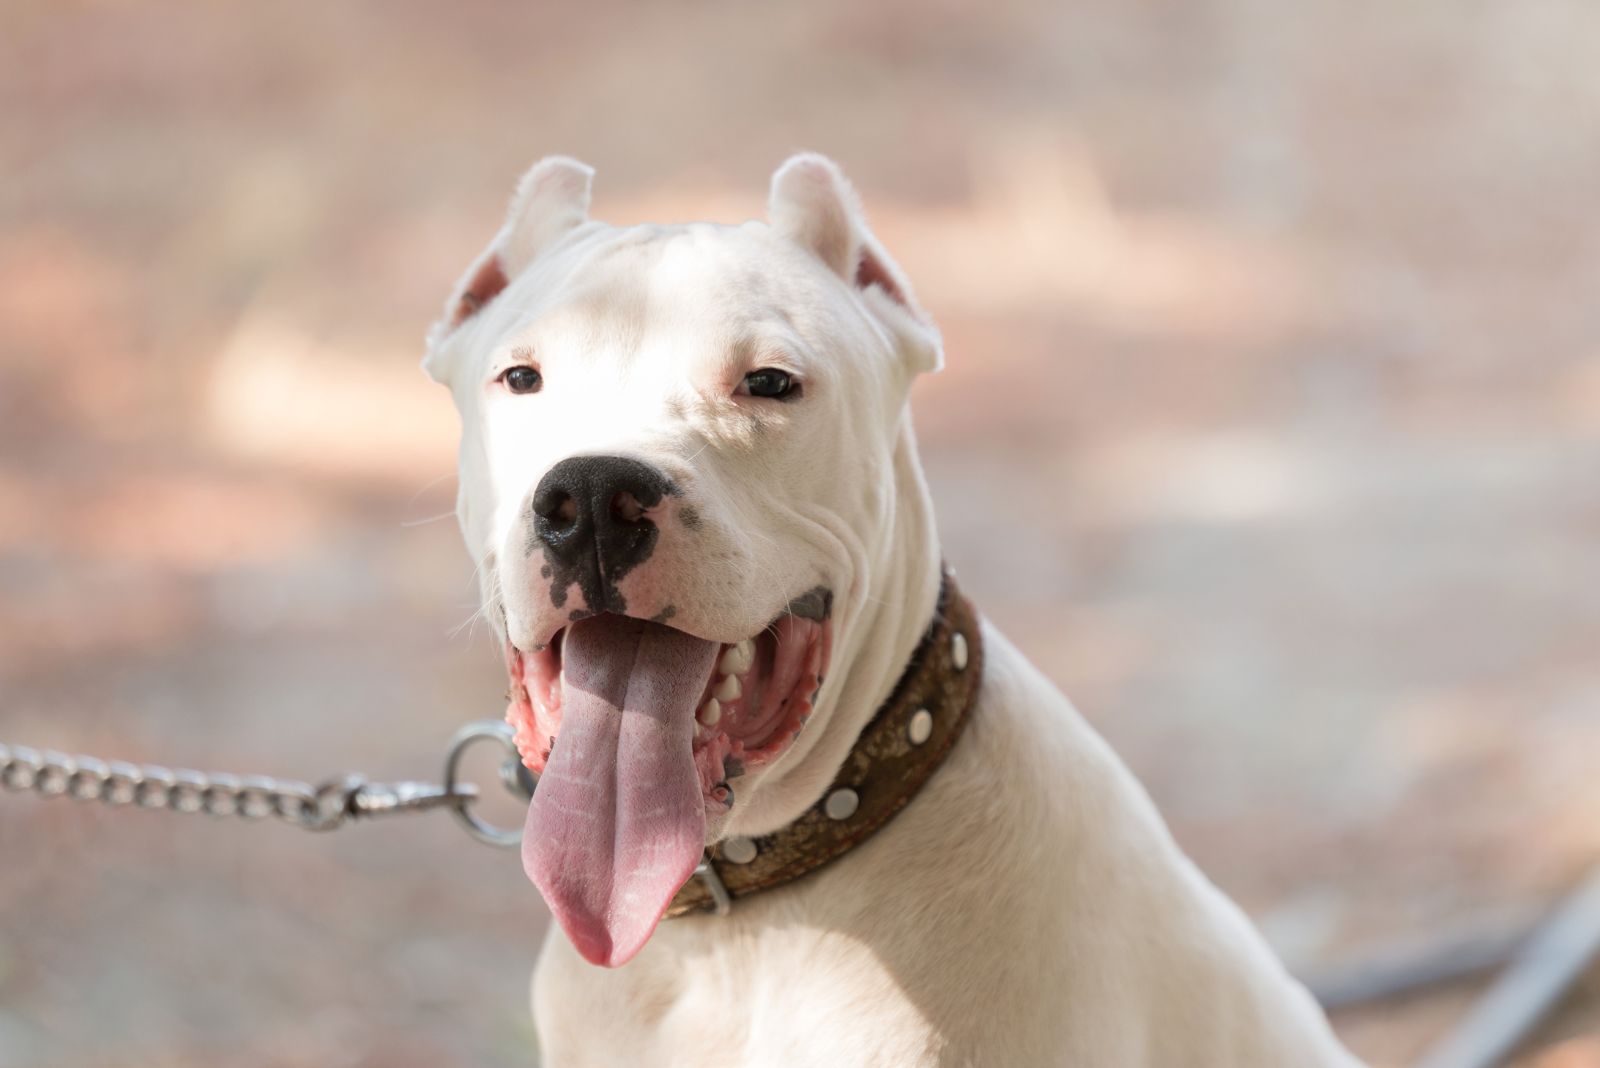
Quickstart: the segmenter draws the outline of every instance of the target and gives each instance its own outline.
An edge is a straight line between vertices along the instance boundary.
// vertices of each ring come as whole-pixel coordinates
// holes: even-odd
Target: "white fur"
[[[821,583],[835,590],[835,656],[809,726],[773,767],[739,780],[733,814],[712,836],[771,832],[816,803],[867,719],[888,694],[927,623],[937,590],[940,553],[906,404],[911,379],[941,363],[940,342],[905,280],[872,236],[848,185],[831,162],[809,154],[789,161],[774,177],[769,225],[612,228],[587,221],[589,170],[570,161],[540,164],[524,182],[507,224],[469,274],[499,255],[510,284],[477,314],[452,327],[450,310],[430,338],[429,371],[451,385],[463,418],[461,525],[485,571],[484,598],[505,637],[525,649],[544,642],[563,622],[526,563],[526,499],[543,472],[568,455],[601,451],[639,456],[669,472],[701,515],[696,533],[672,533],[626,587],[630,612],[645,615],[672,603],[672,625],[724,642],[754,634],[793,596]],[[616,971],[589,966],[553,928],[534,980],[534,1004],[546,1068],[610,1065],[737,1066],[965,1065],[1193,1068],[1352,1067],[1315,1003],[1286,973],[1245,918],[1180,854],[1145,793],[1066,700],[990,626],[983,692],[965,736],[913,805],[844,859],[788,887],[737,902],[731,916],[667,920],[635,960]],[[743,373],[776,364],[801,374],[806,395],[789,406],[731,396]],[[532,350],[546,379],[541,394],[510,396],[492,380],[515,352]]]

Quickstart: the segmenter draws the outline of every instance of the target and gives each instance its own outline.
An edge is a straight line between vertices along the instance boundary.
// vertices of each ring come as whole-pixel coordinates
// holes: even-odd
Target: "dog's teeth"
[[[754,656],[754,646],[751,640],[745,639],[732,646],[723,654],[719,666],[721,673],[725,675],[742,675],[752,667]]]
[[[721,704],[715,696],[707,700],[699,709],[697,717],[700,723],[707,727],[714,727],[720,720],[722,713]]]
[[[738,699],[742,693],[742,686],[738,677],[732,673],[724,676],[714,692],[714,699],[725,703]]]

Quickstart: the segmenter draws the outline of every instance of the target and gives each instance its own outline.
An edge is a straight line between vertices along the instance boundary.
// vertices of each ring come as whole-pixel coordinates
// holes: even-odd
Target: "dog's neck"
[[[693,880],[678,889],[667,910],[668,918],[712,911],[726,916],[738,900],[786,885],[836,861],[884,827],[919,794],[958,741],[974,709],[983,677],[984,647],[980,622],[971,604],[962,596],[952,575],[945,575],[934,615],[888,700],[875,713],[852,747],[821,801],[769,836],[726,838],[707,850]]]
[[[862,558],[843,605],[835,607],[844,626],[833,656],[835,667],[824,684],[810,730],[803,732],[784,767],[762,784],[748,808],[730,818],[727,833],[752,836],[769,833],[795,820],[818,800],[830,783],[865,726],[892,691],[928,627],[941,587],[941,562],[931,498],[919,464],[910,414],[906,409],[899,421],[891,466],[877,504],[881,514],[889,517],[874,540],[861,544]]]

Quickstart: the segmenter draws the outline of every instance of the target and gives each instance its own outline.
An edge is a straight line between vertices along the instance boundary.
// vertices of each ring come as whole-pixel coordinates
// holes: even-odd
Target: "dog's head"
[[[484,603],[505,644],[518,749],[540,778],[523,851],[528,870],[579,949],[594,962],[621,964],[644,944],[671,897],[736,811],[753,803],[773,768],[803,755],[797,737],[826,730],[838,662],[895,522],[894,465],[910,381],[941,362],[939,336],[914,303],[909,285],[868,230],[851,189],[831,161],[801,154],[774,174],[766,224],[613,227],[588,219],[592,169],[564,157],[542,160],[520,182],[505,225],[463,277],[429,339],[426,370],[451,388],[461,416],[459,521],[479,565]]]

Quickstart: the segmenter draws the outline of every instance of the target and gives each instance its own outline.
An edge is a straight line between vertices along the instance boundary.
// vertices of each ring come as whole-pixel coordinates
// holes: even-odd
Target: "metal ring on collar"
[[[452,738],[444,769],[444,786],[446,794],[456,794],[459,780],[459,766],[462,755],[475,742],[481,739],[490,739],[498,742],[509,754],[508,760],[520,764],[520,757],[516,750],[512,728],[507,723],[490,720],[481,720],[463,726]],[[451,810],[474,838],[491,845],[503,847],[517,847],[522,839],[522,828],[502,828],[485,821],[474,812],[464,797]],[[519,777],[507,774],[503,767],[501,778],[509,790],[511,781],[525,781]]]

